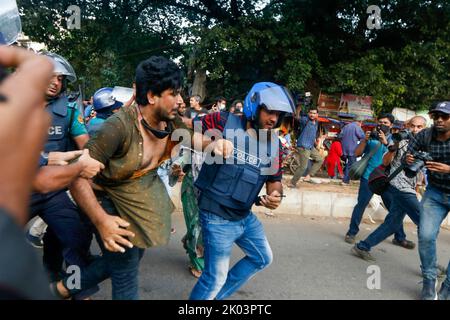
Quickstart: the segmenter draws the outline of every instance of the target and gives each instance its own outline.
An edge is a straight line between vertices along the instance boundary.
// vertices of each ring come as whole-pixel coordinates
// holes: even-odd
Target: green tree
[[[196,76],[202,77],[207,74],[206,89],[208,96],[224,95],[230,98],[242,98],[255,81],[273,81],[286,85],[295,92],[312,91],[316,96],[319,91],[331,93],[344,92],[373,96],[376,112],[389,111],[394,107],[425,108],[435,99],[447,99],[450,95],[449,81],[450,3],[445,0],[382,0],[377,3],[381,9],[382,26],[381,30],[368,30],[366,23],[368,16],[366,10],[371,3],[366,0],[169,0],[132,0],[128,1],[92,0],[19,0],[24,15],[24,30],[32,39],[46,43],[51,50],[56,50],[69,58],[90,92],[106,85],[129,85],[137,63],[152,54],[162,54],[178,60],[187,74],[188,92]],[[62,19],[66,8],[73,3],[81,7],[83,16],[81,30],[65,30]]]

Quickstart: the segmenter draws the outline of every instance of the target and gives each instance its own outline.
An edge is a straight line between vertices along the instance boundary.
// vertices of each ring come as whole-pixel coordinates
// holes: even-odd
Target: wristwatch
[[[42,151],[41,153],[41,157],[42,161],[41,163],[46,166],[48,165],[48,163],[49,153]]]

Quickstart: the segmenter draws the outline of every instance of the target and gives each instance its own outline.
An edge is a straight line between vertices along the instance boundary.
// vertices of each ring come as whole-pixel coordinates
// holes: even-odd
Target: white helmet
[[[49,52],[46,52],[42,54],[52,59],[54,66],[54,73],[57,74],[61,75],[66,76],[68,81],[71,82],[75,82],[77,79],[75,71],[67,60],[61,56],[57,54]]]

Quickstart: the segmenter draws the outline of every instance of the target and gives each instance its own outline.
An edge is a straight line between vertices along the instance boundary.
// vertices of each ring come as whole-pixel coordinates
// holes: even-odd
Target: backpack
[[[388,175],[389,170],[389,166],[380,165],[373,170],[369,177],[368,182],[369,189],[375,194],[381,195],[386,191],[389,185],[390,181],[402,171],[406,165],[402,163],[392,174]]]

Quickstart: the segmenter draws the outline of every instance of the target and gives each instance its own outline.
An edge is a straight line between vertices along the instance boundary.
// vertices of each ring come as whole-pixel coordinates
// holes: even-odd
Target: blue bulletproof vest
[[[70,135],[71,121],[73,117],[68,116],[69,108],[73,108],[70,104],[68,99],[64,94],[60,97],[52,101],[47,105],[46,110],[52,117],[52,123],[48,130],[48,138],[44,148],[44,152],[47,153],[54,151],[64,152],[67,151],[74,150],[74,146]],[[44,194],[33,192],[31,196],[31,202],[30,206],[32,213],[36,209],[39,204],[62,192],[65,192],[66,188],[61,190]],[[76,110],[70,110],[73,112]]]
[[[68,99],[64,94],[61,97],[51,102],[47,105],[46,109],[52,117],[52,122],[50,127],[48,130],[48,138],[44,148],[44,152],[58,151],[63,152],[68,151],[73,149],[72,141],[70,136],[71,120],[72,117],[68,117],[68,111],[70,107]]]
[[[250,210],[258,195],[268,178],[268,174],[262,174],[261,170],[270,168],[273,164],[278,156],[278,144],[276,144],[277,148],[271,152],[271,146],[264,141],[265,147],[262,148],[260,143],[246,132],[246,120],[230,113],[225,126],[223,134],[225,139],[233,141],[234,147],[234,159],[233,163],[229,163],[225,160],[223,164],[209,164],[205,161],[202,166],[198,179],[195,181],[195,185],[201,192],[199,200],[203,207],[208,207],[208,202],[212,201],[230,209],[245,210]],[[234,137],[227,137],[227,130],[233,129]],[[235,129],[241,132],[240,138],[238,138]],[[245,139],[245,148],[243,148],[242,137]],[[271,137],[278,142],[278,139],[274,136]],[[240,159],[238,162],[236,158]]]

